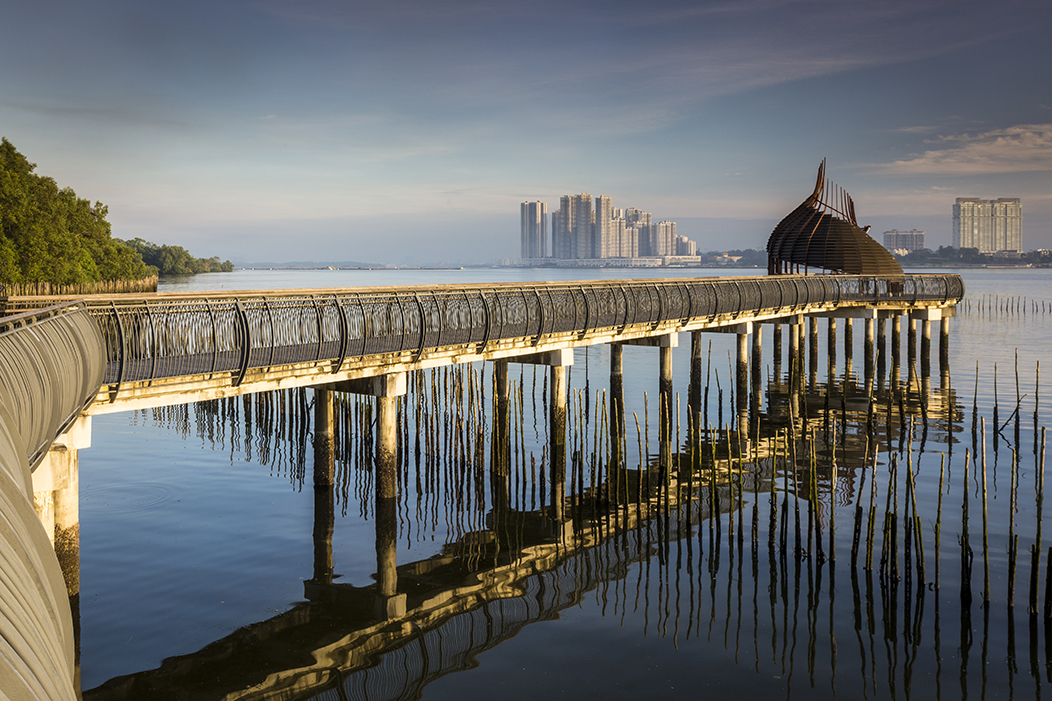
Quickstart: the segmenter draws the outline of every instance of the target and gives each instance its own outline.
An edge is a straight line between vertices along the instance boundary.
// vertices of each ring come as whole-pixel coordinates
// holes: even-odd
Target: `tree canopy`
[[[196,259],[180,246],[160,246],[137,239],[128,243],[112,237],[107,207],[100,202],[91,203],[81,198],[69,187],[60,188],[53,178],[33,173],[36,167],[6,139],[0,140],[0,283],[50,283],[54,285],[76,285],[101,281],[138,280],[155,275],[182,274],[233,270],[230,261],[220,262],[218,258]]]
[[[155,267],[161,275],[185,275],[210,272],[231,272],[234,266],[229,260],[221,262],[219,257],[205,258],[195,258],[181,246],[159,245],[148,242],[140,238],[122,242],[138,253],[146,264]]]

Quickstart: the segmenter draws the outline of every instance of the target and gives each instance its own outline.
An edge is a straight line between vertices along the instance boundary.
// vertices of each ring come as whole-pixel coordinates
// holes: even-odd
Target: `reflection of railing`
[[[5,698],[73,699],[73,631],[65,581],[49,539],[34,509],[31,470],[43,458],[52,442],[96,396],[104,373],[104,342],[97,327],[85,310],[71,303],[35,312],[0,318],[0,523],[0,572],[4,573],[0,585],[0,640],[4,641],[4,652],[0,656],[0,673]]]
[[[475,344],[481,352],[489,343],[514,339],[537,342],[544,337],[649,324],[735,316],[747,312],[800,308],[815,304],[911,305],[954,302],[963,296],[963,283],[957,275],[916,275],[892,279],[861,276],[791,276],[523,284],[254,293],[234,295],[206,294],[133,299],[113,297],[87,302],[103,331],[108,351],[107,384],[230,372],[238,385],[248,371],[306,362],[331,362],[334,373],[353,358],[389,353],[414,352]]]

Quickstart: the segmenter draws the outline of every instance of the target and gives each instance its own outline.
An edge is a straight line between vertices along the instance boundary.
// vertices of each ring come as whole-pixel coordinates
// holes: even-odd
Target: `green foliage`
[[[122,242],[139,254],[146,263],[157,268],[160,275],[186,275],[213,272],[229,272],[233,271],[233,265],[229,260],[221,262],[218,257],[206,258],[194,258],[190,253],[180,246],[159,245],[148,242],[140,238]]]
[[[34,174],[35,167],[5,138],[0,141],[0,281],[18,283],[47,282],[58,285],[66,285],[125,279],[141,279],[154,274],[136,253],[110,237],[110,225],[106,220],[107,208],[98,201],[93,205],[87,200],[79,198],[71,188],[59,188],[52,178]]]
[[[112,238],[105,205],[79,198],[71,188],[60,188],[52,178],[35,174],[35,167],[4,137],[0,142],[0,283],[31,283],[46,282],[55,285],[73,285],[103,281],[138,280],[158,274],[191,274],[201,272],[230,272],[234,266],[228,261],[220,262],[218,258],[196,259],[179,246],[159,246],[137,239],[129,243]]]

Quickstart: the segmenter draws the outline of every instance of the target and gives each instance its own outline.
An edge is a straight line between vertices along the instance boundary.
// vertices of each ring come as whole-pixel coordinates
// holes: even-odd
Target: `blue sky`
[[[751,0],[732,2],[338,2],[334,0],[258,0],[162,3],[139,0],[41,0],[0,7],[0,133],[56,181],[108,206],[115,236],[144,238],[238,261],[360,261],[401,264],[482,262],[518,254],[518,206],[528,198],[556,205],[561,194],[587,192],[673,220],[705,250],[763,246],[773,224],[809,194],[818,163],[827,157],[829,177],[852,193],[860,222],[875,228],[927,229],[929,246],[948,245],[954,197],[1023,197],[1025,248],[1052,247],[1052,2],[813,1]]]

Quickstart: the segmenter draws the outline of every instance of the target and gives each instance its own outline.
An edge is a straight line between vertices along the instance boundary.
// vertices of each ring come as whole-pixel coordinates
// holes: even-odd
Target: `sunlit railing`
[[[963,283],[958,275],[914,275],[892,278],[857,276],[782,276],[514,284],[261,292],[128,298],[123,296],[86,301],[101,328],[107,344],[107,385],[215,373],[232,373],[238,385],[248,371],[306,362],[327,362],[336,373],[348,360],[387,353],[417,352],[475,344],[481,353],[491,342],[618,329],[639,325],[731,316],[769,309],[792,309],[820,303],[951,303],[963,296]]]

